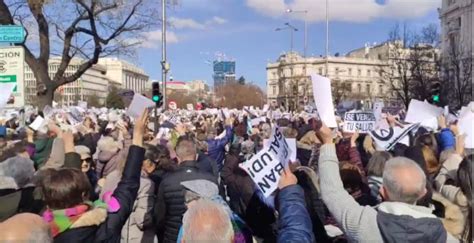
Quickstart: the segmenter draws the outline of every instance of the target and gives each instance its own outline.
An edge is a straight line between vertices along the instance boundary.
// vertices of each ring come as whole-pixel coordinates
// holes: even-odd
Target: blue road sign
[[[22,26],[14,25],[0,25],[0,43],[23,43],[24,41],[25,35],[25,31],[23,27]]]

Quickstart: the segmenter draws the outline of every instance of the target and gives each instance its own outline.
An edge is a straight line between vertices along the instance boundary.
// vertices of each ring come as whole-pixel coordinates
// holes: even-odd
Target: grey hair
[[[32,182],[34,175],[35,171],[34,166],[34,162],[30,159],[19,156],[15,156],[8,159],[0,163],[0,176],[7,176],[12,177],[15,181],[19,188],[23,188]]]
[[[207,199],[199,199],[187,210],[183,217],[183,242],[195,242],[199,241],[206,242],[223,242],[228,243],[232,242],[234,236],[234,232],[230,218],[230,217],[226,210],[220,205]]]
[[[372,154],[372,155],[367,165],[368,176],[373,176],[382,177],[383,175],[385,165],[388,160],[392,158],[391,154],[389,152],[383,151],[377,151]]]
[[[190,138],[185,138],[180,141],[179,139],[175,150],[175,151],[178,158],[183,159],[191,157],[195,157],[197,153],[197,147],[195,141]]]
[[[26,242],[37,243],[49,243],[53,242],[53,238],[50,230],[49,227],[44,227],[46,228],[32,230],[29,236],[29,240]]]
[[[406,203],[413,204],[421,197],[424,190],[426,186],[426,176],[424,172],[418,164],[412,160],[408,158],[404,157],[396,157],[391,159],[386,162],[383,174],[383,185],[386,189],[389,197],[391,201],[402,202]],[[403,168],[408,169],[408,168],[416,170],[419,175],[419,179],[415,185],[409,185],[415,190],[405,191],[406,188],[403,181],[400,181],[396,171]]]

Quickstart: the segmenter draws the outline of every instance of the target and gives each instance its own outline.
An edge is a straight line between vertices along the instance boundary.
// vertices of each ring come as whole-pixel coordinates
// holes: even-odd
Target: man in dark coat
[[[233,130],[232,126],[234,119],[230,118],[226,120],[225,132],[225,136],[222,138],[216,138],[217,134],[217,129],[213,127],[208,128],[207,134],[208,136],[207,142],[208,146],[208,153],[209,157],[216,161],[218,167],[219,173],[223,167],[224,158],[225,154],[225,146],[232,140],[233,134]]]
[[[185,203],[185,189],[181,184],[181,182],[201,179],[211,181],[217,185],[217,178],[212,174],[199,169],[196,159],[196,145],[193,139],[187,136],[183,136],[178,139],[176,147],[176,153],[178,160],[178,168],[172,172],[165,174],[158,190],[158,194],[155,207],[155,215],[158,228],[159,242],[171,242],[175,243],[177,241],[179,230],[182,224],[182,218],[187,209]]]

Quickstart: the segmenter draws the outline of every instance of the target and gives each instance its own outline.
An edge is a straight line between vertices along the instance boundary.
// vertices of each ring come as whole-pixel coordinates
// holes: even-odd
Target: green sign
[[[25,31],[23,27],[22,26],[14,25],[0,25],[0,43],[23,43],[25,38]]]
[[[17,81],[17,76],[15,75],[0,75],[0,83],[16,83]],[[17,84],[13,90],[13,92],[17,92]]]

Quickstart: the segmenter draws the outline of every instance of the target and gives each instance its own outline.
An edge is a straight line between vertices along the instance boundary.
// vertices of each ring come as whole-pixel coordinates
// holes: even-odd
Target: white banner
[[[405,122],[410,123],[420,123],[424,127],[430,128],[432,130],[437,130],[438,126],[437,119],[439,116],[443,114],[444,109],[430,104],[426,102],[423,102],[415,99],[411,99],[408,110],[405,118]]]
[[[370,134],[375,143],[377,150],[382,151],[388,151],[392,149],[392,148],[409,134],[409,132],[419,127],[419,124],[408,124],[402,128],[397,126],[392,128],[375,130],[370,132]]]
[[[266,197],[268,197],[277,189],[280,176],[288,162],[291,156],[292,152],[289,146],[279,128],[274,127],[270,142],[258,153],[249,160],[239,165],[243,169],[247,172],[264,195]]]
[[[355,133],[353,132],[359,131],[359,133],[367,133],[374,129],[375,125],[376,119],[373,112],[355,111],[351,111],[353,112],[346,112],[344,118],[344,124],[343,131],[346,132],[350,132]]]
[[[335,116],[335,111],[333,103],[331,85],[331,81],[327,78],[319,75],[313,74],[315,75],[311,75],[313,92],[315,102],[316,106],[319,116],[324,123],[329,127],[333,128],[337,127],[337,124]]]

